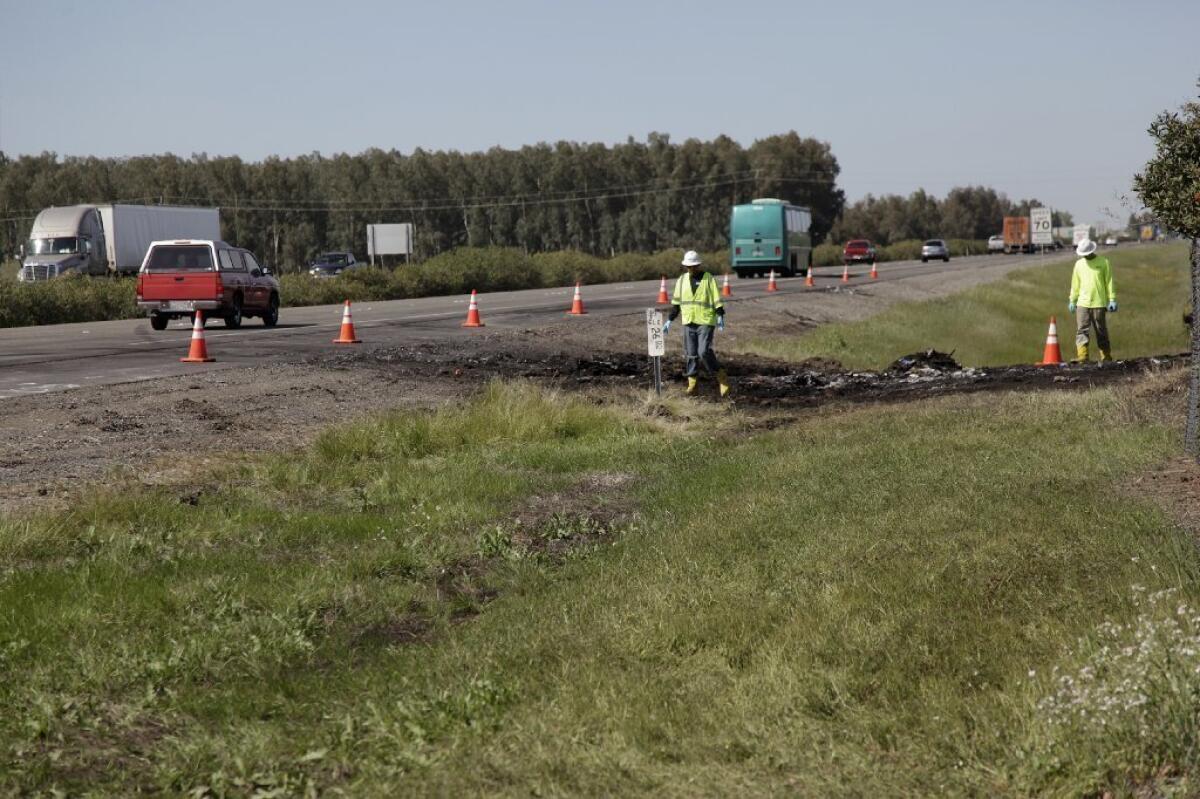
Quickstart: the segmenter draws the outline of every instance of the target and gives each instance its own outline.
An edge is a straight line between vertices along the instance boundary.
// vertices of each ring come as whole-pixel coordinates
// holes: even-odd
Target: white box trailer
[[[109,271],[120,273],[135,273],[139,270],[151,242],[176,239],[221,240],[221,235],[218,208],[166,206],[104,205],[99,208],[105,235],[106,251]]]

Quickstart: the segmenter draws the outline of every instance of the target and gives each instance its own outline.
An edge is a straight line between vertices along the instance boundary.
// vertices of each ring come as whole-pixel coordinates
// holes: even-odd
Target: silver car
[[[947,263],[950,259],[950,255],[948,247],[943,239],[932,239],[924,242],[921,252],[921,261],[925,263],[932,259],[940,259]]]

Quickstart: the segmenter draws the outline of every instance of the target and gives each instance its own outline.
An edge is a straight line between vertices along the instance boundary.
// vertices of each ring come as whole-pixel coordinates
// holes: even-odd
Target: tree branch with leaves
[[[1187,419],[1185,433],[1185,448],[1200,462],[1200,322],[1196,312],[1200,307],[1200,102],[1193,101],[1185,104],[1176,112],[1163,112],[1154,120],[1148,131],[1156,144],[1156,154],[1134,178],[1133,186],[1145,205],[1155,213],[1160,223],[1172,231],[1190,238],[1192,311],[1190,324],[1192,355]]]

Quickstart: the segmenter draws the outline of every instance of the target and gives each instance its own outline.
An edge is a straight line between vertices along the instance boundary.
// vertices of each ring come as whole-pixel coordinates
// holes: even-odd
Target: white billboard
[[[1090,234],[1090,226],[1086,224],[1076,224],[1073,229],[1073,244],[1077,245],[1081,242],[1089,238]]]
[[[1051,209],[1043,207],[1030,208],[1031,230],[1031,244],[1036,245],[1051,245],[1053,241],[1052,232]]]
[[[373,260],[376,255],[412,255],[413,224],[408,223],[398,224],[367,224],[368,255]]]

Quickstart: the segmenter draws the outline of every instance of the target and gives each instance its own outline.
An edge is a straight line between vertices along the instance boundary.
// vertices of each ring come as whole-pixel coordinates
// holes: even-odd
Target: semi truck
[[[1030,221],[1029,217],[1004,217],[1003,224],[1004,252],[1009,254],[1033,252]]]
[[[68,274],[99,275],[133,274],[138,271],[152,241],[180,239],[220,239],[219,209],[214,208],[104,204],[100,205],[78,205],[46,208],[35,217],[28,243],[22,247],[22,265],[17,278],[23,281],[40,281]]]

